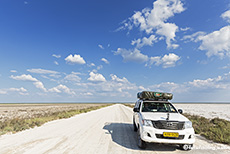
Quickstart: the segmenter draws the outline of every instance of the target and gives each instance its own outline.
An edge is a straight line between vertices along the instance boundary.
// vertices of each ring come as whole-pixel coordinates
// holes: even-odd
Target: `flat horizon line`
[[[107,101],[105,102],[14,102],[0,103],[1,104],[108,104],[106,103],[110,104],[114,104],[112,103],[119,104],[131,104],[135,103],[135,101],[133,102],[111,102]],[[230,102],[190,102],[183,101],[179,102],[171,102],[174,104],[230,104]]]

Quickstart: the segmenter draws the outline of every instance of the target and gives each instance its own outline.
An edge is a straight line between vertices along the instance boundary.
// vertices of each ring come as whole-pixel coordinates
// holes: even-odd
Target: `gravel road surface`
[[[208,154],[230,153],[230,146],[214,143],[203,138],[196,134],[196,140],[193,151],[182,151],[176,145],[148,144],[147,150],[141,150],[137,147],[136,140],[136,134],[133,130],[132,123],[132,109],[123,105],[117,104],[87,113],[80,114],[68,119],[63,119],[49,122],[40,127],[38,127],[17,133],[0,136],[0,154],[65,154],[87,154],[85,153],[94,154],[103,154],[112,153],[116,154],[137,153],[149,153],[153,154],[158,153],[164,153],[203,154],[207,153]]]

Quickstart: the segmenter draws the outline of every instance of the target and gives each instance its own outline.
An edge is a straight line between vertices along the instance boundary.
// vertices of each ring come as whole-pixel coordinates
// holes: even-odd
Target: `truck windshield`
[[[164,112],[177,113],[176,109],[175,108],[171,103],[165,102],[143,102],[142,108],[142,112]]]

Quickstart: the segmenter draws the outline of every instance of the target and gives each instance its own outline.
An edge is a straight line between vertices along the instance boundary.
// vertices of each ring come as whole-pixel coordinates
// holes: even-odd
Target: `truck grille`
[[[155,128],[160,129],[175,130],[180,130],[184,129],[184,122],[172,121],[152,121],[152,123],[154,127]]]

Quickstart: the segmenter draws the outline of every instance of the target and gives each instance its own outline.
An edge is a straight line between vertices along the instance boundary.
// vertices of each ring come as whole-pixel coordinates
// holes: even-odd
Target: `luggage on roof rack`
[[[142,99],[157,100],[171,100],[173,98],[173,94],[171,93],[156,92],[150,91],[141,91],[143,92],[138,92],[137,94],[137,98]]]

